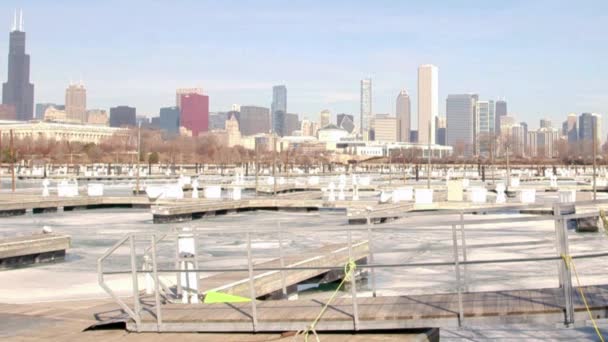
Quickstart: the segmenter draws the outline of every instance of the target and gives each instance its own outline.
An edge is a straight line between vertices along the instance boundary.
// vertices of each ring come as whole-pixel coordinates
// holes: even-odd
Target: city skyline
[[[299,113],[301,117],[313,115],[326,107],[334,113],[359,113],[359,80],[369,76],[374,82],[373,101],[374,113],[394,113],[394,94],[405,88],[416,99],[416,67],[429,62],[441,68],[439,94],[440,103],[451,93],[477,93],[485,99],[507,98],[510,114],[529,120],[535,128],[539,118],[548,117],[556,121],[571,112],[608,112],[604,68],[598,67],[607,52],[596,44],[606,31],[591,19],[607,5],[601,2],[585,7],[542,1],[531,4],[519,2],[502,5],[474,2],[444,9],[437,3],[411,5],[421,12],[419,18],[409,23],[411,16],[392,14],[402,5],[372,6],[360,4],[337,17],[337,26],[329,36],[315,43],[311,38],[304,41],[305,56],[282,54],[256,66],[272,52],[262,52],[262,48],[295,31],[301,38],[305,19],[316,18],[315,22],[338,13],[338,6],[330,4],[321,13],[294,3],[282,10],[290,19],[297,18],[296,24],[268,37],[261,37],[273,25],[256,22],[250,27],[256,39],[250,43],[236,36],[245,26],[228,27],[215,25],[203,42],[194,41],[192,34],[180,34],[195,28],[202,28],[230,15],[254,10],[267,13],[275,2],[261,2],[259,7],[184,2],[209,11],[192,11],[210,14],[205,24],[197,23],[194,15],[185,14],[178,25],[170,30],[148,25],[132,25],[123,37],[110,27],[85,28],[75,33],[64,23],[48,26],[43,18],[64,13],[75,14],[93,10],[102,16],[111,12],[117,15],[116,22],[127,21],[128,9],[139,5],[137,0],[126,5],[116,2],[83,6],[74,1],[59,1],[51,5],[8,1],[0,5],[0,17],[9,29],[15,8],[23,7],[28,43],[27,53],[32,55],[31,79],[36,85],[36,103],[61,103],[68,82],[80,74],[88,90],[88,102],[92,108],[107,108],[123,104],[138,107],[138,112],[151,116],[158,115],[159,108],[172,105],[174,90],[181,87],[202,87],[211,99],[211,111],[228,111],[232,103],[269,107],[272,97],[272,85],[285,84],[290,88],[290,112]],[[442,32],[438,27],[425,34],[427,26],[415,27],[432,14],[440,19],[477,17],[471,23],[458,25],[450,32]],[[493,28],[480,33],[478,29],[486,21],[510,17],[519,18],[514,28]],[[357,44],[369,45],[369,51],[357,58],[348,54],[355,44],[341,47],[340,39],[359,36]],[[368,32],[347,23],[351,20],[365,15],[379,22]],[[529,15],[528,11],[551,5],[555,11],[542,19],[549,25],[541,25]],[[158,18],[166,6],[158,4],[142,12],[146,20]],[[586,23],[564,33],[558,19]],[[64,40],[69,32],[80,38],[86,35],[92,43],[78,44]],[[404,40],[391,41],[391,37],[404,32],[416,33],[409,42]],[[450,39],[468,36],[465,47],[455,47]],[[417,102],[412,100],[412,127],[416,127]],[[172,48],[187,48],[185,56],[173,57]],[[557,48],[568,44],[568,53],[555,54]],[[322,34],[309,25],[305,27],[315,37]],[[7,38],[0,41],[0,48],[8,50]],[[530,36],[521,36],[521,32],[532,27]],[[157,38],[153,45],[145,33]],[[197,58],[212,52],[213,58]],[[322,50],[327,53],[315,57],[314,53]],[[0,63],[7,63],[6,56],[0,56]],[[293,53],[295,46],[290,45],[286,52]],[[144,59],[135,50],[142,47]],[[444,109],[439,105],[439,114],[445,116]],[[445,48],[450,54],[436,54]],[[236,58],[251,55],[253,60]],[[210,46],[217,43],[219,48],[213,51]],[[76,15],[77,24],[84,19]]]

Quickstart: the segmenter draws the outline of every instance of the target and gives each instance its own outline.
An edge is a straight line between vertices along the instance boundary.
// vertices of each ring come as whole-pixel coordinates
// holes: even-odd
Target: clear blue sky
[[[82,78],[88,89],[89,107],[107,108],[114,105],[126,104],[136,106],[140,114],[157,115],[159,107],[174,104],[174,88],[200,86],[211,96],[211,111],[229,110],[231,103],[270,106],[273,84],[286,84],[288,89],[288,110],[317,120],[320,109],[330,109],[333,115],[340,112],[359,114],[359,79],[370,76],[373,80],[373,107],[375,113],[394,113],[394,100],[401,88],[407,88],[413,98],[413,111],[416,112],[417,65],[431,63],[439,67],[440,91],[440,113],[445,114],[445,98],[448,93],[475,92],[483,99],[507,98],[510,113],[536,127],[540,117],[550,117],[559,125],[570,111],[608,113],[608,1],[427,1],[293,1],[168,1],[138,0],[78,1],[74,0],[32,1],[3,0],[0,4],[0,23],[5,22],[6,33],[0,40],[0,77],[6,80],[6,59],[9,31],[14,8],[23,8],[28,41],[27,50],[31,55],[31,78],[35,85],[35,102],[63,102],[64,90],[69,81]]]

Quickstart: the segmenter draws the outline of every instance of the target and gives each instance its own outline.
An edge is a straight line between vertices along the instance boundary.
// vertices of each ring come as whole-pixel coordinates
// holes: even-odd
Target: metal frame
[[[560,284],[564,291],[565,308],[564,323],[568,325],[573,324],[576,316],[573,306],[571,273],[562,257],[569,256],[568,236],[566,223],[568,219],[599,216],[597,211],[582,214],[562,215],[559,204],[553,204],[553,216],[533,216],[520,218],[465,220],[463,215],[468,212],[484,212],[503,211],[505,208],[479,208],[459,211],[458,220],[425,225],[416,224],[418,228],[426,226],[452,226],[453,261],[444,262],[377,264],[374,259],[373,230],[396,229],[407,229],[407,227],[381,226],[372,226],[368,215],[368,224],[363,226],[332,227],[319,229],[317,227],[301,229],[294,228],[294,232],[309,231],[346,231],[349,259],[353,258],[353,247],[358,243],[353,243],[352,232],[366,233],[369,240],[369,263],[356,267],[370,270],[372,277],[372,294],[376,295],[375,268],[443,267],[453,265],[458,298],[458,326],[462,326],[465,322],[462,291],[468,291],[467,266],[472,265],[550,261],[558,261]],[[248,272],[252,317],[249,330],[258,331],[264,330],[268,326],[268,322],[259,322],[257,310],[255,283],[255,271],[273,271],[281,273],[282,289],[283,294],[287,293],[284,273],[289,271],[306,270],[342,270],[345,266],[339,265],[332,267],[292,266],[286,267],[284,263],[283,238],[283,229],[279,223],[276,228],[257,229],[253,231],[244,229],[229,230],[225,229],[195,229],[190,231],[197,242],[199,234],[231,233],[246,235],[247,268],[236,267],[222,268],[200,268],[197,263],[195,269],[181,270],[177,261],[177,267],[173,269],[159,269],[157,262],[157,243],[166,238],[176,238],[180,233],[176,231],[166,234],[157,239],[157,234],[151,234],[149,248],[145,249],[144,254],[150,253],[152,257],[152,268],[144,270],[137,269],[137,253],[135,247],[136,236],[149,236],[150,234],[130,234],[121,239],[98,260],[98,276],[100,285],[133,320],[134,328],[139,331],[143,327],[149,327],[149,323],[142,324],[140,315],[141,305],[139,294],[138,274],[152,273],[154,281],[154,299],[156,308],[156,331],[165,331],[172,330],[162,320],[162,305],[160,297],[162,285],[158,275],[163,273],[178,274],[182,272],[206,273],[211,272]],[[465,225],[476,225],[492,223],[546,221],[551,220],[555,221],[556,240],[556,256],[483,260],[468,260],[466,254]],[[251,235],[264,233],[278,233],[278,250],[280,262],[280,267],[255,267],[254,258],[251,243]],[[104,281],[104,275],[130,274],[133,279],[133,310],[113,292]],[[129,271],[103,271],[103,262],[127,241],[129,239],[131,266]],[[353,280],[350,291],[352,300],[353,317],[352,328],[359,330],[375,324],[359,321],[356,284]],[[574,259],[606,257],[608,252],[570,256]],[[594,201],[592,204],[608,203],[607,201]],[[462,250],[462,260],[459,254]],[[463,268],[464,276],[460,273]],[[458,231],[461,235],[459,240]],[[548,207],[544,205],[538,207]]]

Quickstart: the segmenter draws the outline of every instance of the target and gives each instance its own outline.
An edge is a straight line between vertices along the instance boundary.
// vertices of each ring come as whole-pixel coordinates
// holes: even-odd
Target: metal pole
[[[458,246],[456,229],[456,225],[452,225],[453,249],[453,256],[455,265],[456,283],[457,287],[459,318],[459,326],[462,326],[464,317],[462,298],[462,292],[460,284],[460,272]]]
[[[250,232],[246,232],[247,244],[248,269],[249,276],[250,293],[252,309],[253,331],[257,331],[258,322],[257,319],[256,291],[255,290],[254,276],[252,256],[251,243],[251,239]]]
[[[3,158],[2,141],[2,131],[0,131],[0,188],[2,188],[2,181],[1,183],[2,177],[2,164]],[[46,169],[46,164],[45,167]]]
[[[159,286],[159,279],[157,271],[156,247],[156,235],[154,234],[151,241],[152,245],[152,266],[154,282],[155,302],[156,307],[157,325],[157,331],[161,332],[160,331],[160,327],[162,323],[162,317],[160,297]]]
[[[140,121],[138,128],[137,152],[137,162],[136,183],[136,196],[139,195],[140,174],[140,162],[141,152],[140,148],[141,140],[141,123]]]
[[[259,165],[259,157],[258,153],[257,140],[254,140],[255,161],[255,197],[258,197],[258,183]]]
[[[273,164],[272,168],[273,182],[273,195],[277,196],[276,195],[277,189],[276,185],[277,183],[275,172],[276,174],[276,135],[273,134]]]
[[[15,159],[14,150],[13,135],[13,131],[11,128],[10,133],[10,150],[11,164],[12,192],[15,192],[16,185],[15,182],[15,164],[14,166]]]
[[[460,225],[461,231],[461,239],[462,247],[463,261],[466,262],[467,260],[467,254],[466,239],[465,235],[464,222],[463,211],[461,211],[460,215],[461,227]],[[468,269],[467,264],[464,264],[463,270],[464,272],[464,278],[463,276],[464,284],[464,288],[467,293],[468,291]]]
[[[278,221],[278,232],[279,248],[280,266],[282,270],[285,266],[284,264],[283,245],[283,237],[282,239],[283,232],[281,228],[281,223],[282,222]],[[285,271],[281,270],[281,282],[283,297],[286,298],[287,296],[286,282],[285,275]]]
[[[370,219],[368,214],[367,220],[368,228],[368,240],[369,256],[369,260],[370,264],[374,265],[373,243],[373,236]],[[371,273],[372,291],[373,297],[377,297],[376,290],[375,268],[371,268]]]
[[[569,251],[566,220],[564,220],[561,212],[561,208],[559,202],[553,205],[555,221],[555,230],[556,228],[560,248],[557,253],[562,257],[560,274],[562,278],[561,283],[563,284],[565,312],[565,324],[569,325],[574,323],[574,312],[572,294],[573,289],[572,286],[572,277],[570,267],[568,264],[570,256]],[[566,260],[563,260],[565,256]]]
[[[175,241],[175,269],[180,270],[181,268],[181,262],[179,252],[179,235],[177,235],[177,237]],[[183,292],[182,284],[181,283],[182,273],[180,272],[176,275],[177,289],[177,296],[181,296]]]
[[[132,284],[134,303],[134,311],[136,318],[136,328],[138,332],[140,327],[141,321],[140,313],[141,309],[140,307],[139,292],[138,279],[136,257],[136,253],[134,235],[130,235],[129,239],[130,241],[131,272],[132,276]]]
[[[593,145],[592,149],[593,153],[593,201],[597,200],[596,187],[596,163],[597,143],[597,139],[596,124],[597,126],[596,120],[597,122],[596,117],[592,118],[593,134]]]
[[[391,151],[392,150],[388,149],[389,157],[389,185],[393,184],[392,183],[392,156]]]
[[[509,145],[506,146],[506,150],[507,156],[506,154],[507,179],[505,187],[508,190],[510,182],[511,173],[510,166],[510,158],[509,156],[510,152]]]
[[[427,173],[428,171],[427,178],[427,189],[431,189],[431,125],[432,127],[431,122],[429,119],[428,128],[428,148],[427,152],[428,156]]]
[[[359,320],[357,299],[356,286],[356,281],[354,271],[351,277],[351,294],[353,310],[354,326],[354,330],[357,331],[359,327]],[[348,242],[349,262],[353,261],[352,242],[351,230],[347,231]]]

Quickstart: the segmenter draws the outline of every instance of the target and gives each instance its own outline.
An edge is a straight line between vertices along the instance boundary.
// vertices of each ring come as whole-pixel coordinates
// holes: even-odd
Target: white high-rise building
[[[361,80],[360,85],[360,131],[363,139],[368,141],[369,137],[369,131],[371,127],[372,115],[372,80],[369,78]]]
[[[411,123],[411,104],[409,95],[407,90],[403,89],[397,97],[396,102],[396,117],[398,121],[399,127],[397,140],[401,142],[409,142],[410,138]]]
[[[418,142],[425,144],[429,143],[435,144],[435,119],[438,115],[438,67],[428,64],[419,66],[418,71]]]
[[[329,110],[325,109],[320,112],[320,127],[323,128],[327,126],[331,123],[331,113]]]

